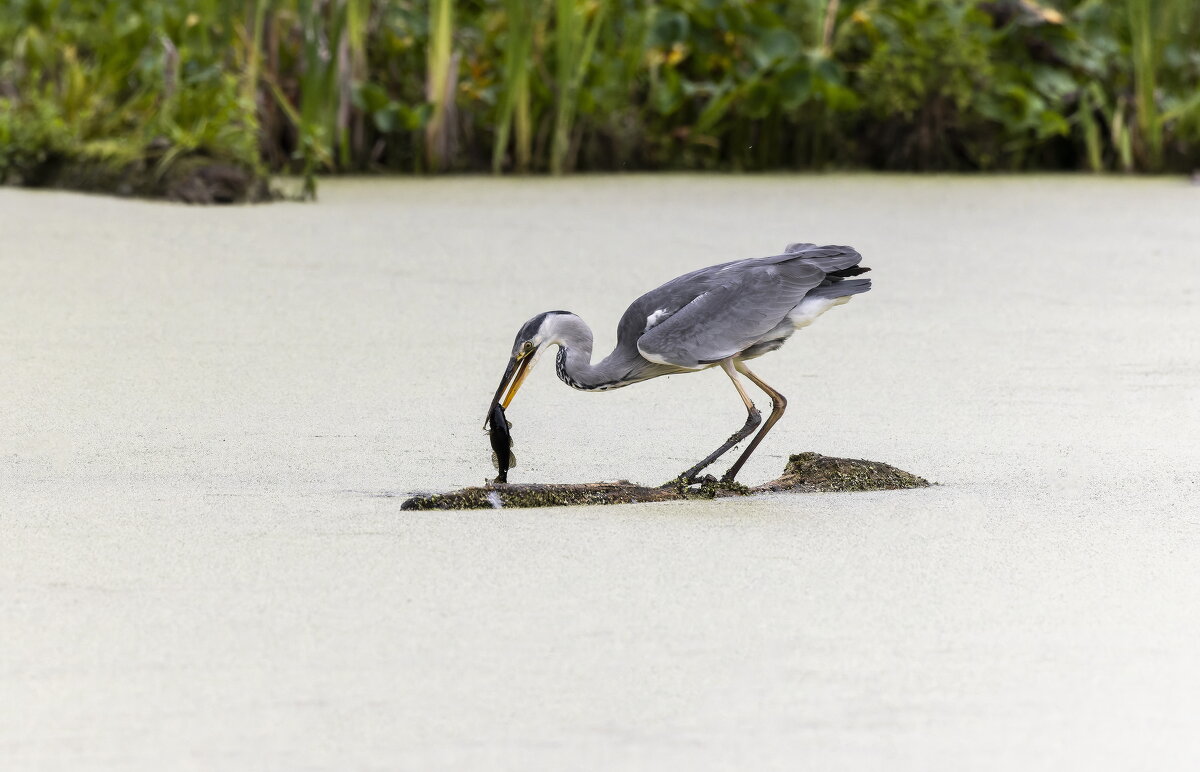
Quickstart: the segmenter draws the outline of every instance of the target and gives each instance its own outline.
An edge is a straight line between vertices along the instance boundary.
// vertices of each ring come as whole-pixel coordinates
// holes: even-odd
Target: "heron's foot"
[[[685,472],[659,486],[660,489],[667,490],[674,490],[682,494],[692,482]]]
[[[744,496],[751,490],[741,483],[737,483],[727,474],[717,480],[712,474],[706,474],[701,482],[700,495],[707,498],[714,498],[720,496]]]
[[[661,488],[675,491],[684,496],[691,498],[713,498],[723,495],[744,495],[749,493],[750,489],[743,485],[732,480],[724,478],[719,479],[710,474],[699,477],[688,478],[685,473],[665,484]]]

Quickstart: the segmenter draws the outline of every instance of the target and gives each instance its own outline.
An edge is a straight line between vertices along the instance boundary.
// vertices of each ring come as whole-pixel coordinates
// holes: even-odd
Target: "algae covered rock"
[[[752,488],[707,477],[689,486],[673,481],[661,487],[647,487],[624,481],[575,484],[490,484],[484,487],[471,487],[445,493],[413,497],[402,503],[401,510],[446,510],[620,504],[740,496],[783,491],[814,492],[848,492],[890,490],[924,487],[931,485],[927,480],[884,463],[855,459],[834,458],[811,452],[791,455],[782,477]]]
[[[485,487],[473,487],[447,493],[412,497],[401,505],[402,510],[517,508],[582,505],[599,505],[674,500],[683,497],[671,489],[646,487],[623,481],[613,482],[574,484],[490,484]]]

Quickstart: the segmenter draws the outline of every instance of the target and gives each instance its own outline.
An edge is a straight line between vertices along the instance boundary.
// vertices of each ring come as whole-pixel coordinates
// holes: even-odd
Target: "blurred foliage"
[[[256,106],[239,88],[239,71],[230,61],[229,31],[203,23],[198,10],[221,18],[221,2],[192,3],[197,10],[141,0],[105,3],[71,3],[64,0],[9,0],[0,10],[0,178],[35,181],[47,165],[69,157],[118,162],[153,157],[164,165],[183,155],[198,151],[253,167],[258,166]]]
[[[1192,0],[1064,0],[1055,7],[1032,0],[660,0],[248,0],[8,0],[0,6],[0,181],[36,183],[47,167],[67,159],[152,162],[164,168],[182,157],[208,156],[255,169],[316,172],[472,170],[565,172],[575,169],[817,169],[821,168],[1187,170],[1200,166],[1200,4]]]

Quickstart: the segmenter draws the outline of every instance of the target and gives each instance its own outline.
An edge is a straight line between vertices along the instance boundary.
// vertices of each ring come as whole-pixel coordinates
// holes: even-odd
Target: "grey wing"
[[[862,256],[852,247],[836,245],[817,246],[811,243],[792,243],[785,247],[786,259],[801,259],[806,261],[826,272],[842,270],[858,264]]]
[[[637,339],[637,348],[643,357],[654,362],[693,369],[734,355],[748,348],[777,326],[810,289],[819,286],[826,274],[814,265],[799,261],[771,264],[758,264],[739,271],[731,270],[727,281],[713,287]]]

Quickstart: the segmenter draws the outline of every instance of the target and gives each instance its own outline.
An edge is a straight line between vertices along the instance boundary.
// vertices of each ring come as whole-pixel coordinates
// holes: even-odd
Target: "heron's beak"
[[[506,410],[531,370],[531,366],[536,357],[532,354],[522,355],[518,354],[510,358],[504,374],[490,406],[494,407],[499,402]]]

